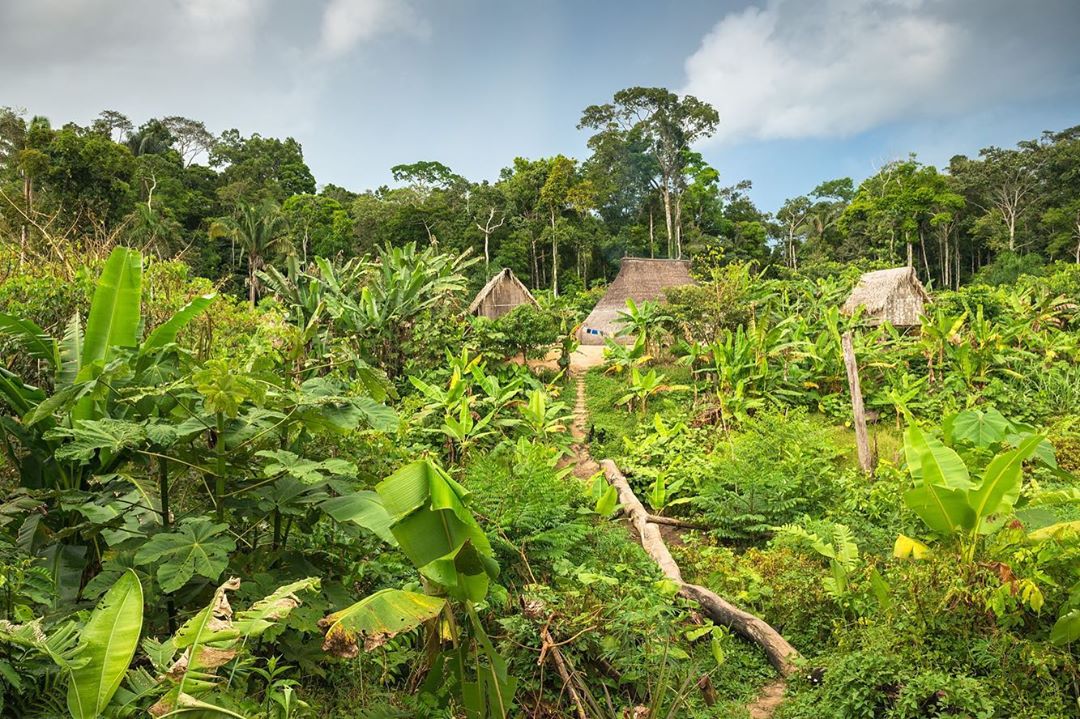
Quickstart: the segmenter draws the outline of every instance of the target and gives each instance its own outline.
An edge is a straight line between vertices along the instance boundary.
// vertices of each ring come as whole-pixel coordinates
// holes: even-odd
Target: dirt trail
[[[571,373],[575,380],[576,398],[573,414],[573,423],[571,428],[573,459],[574,475],[582,480],[588,480],[600,470],[599,464],[591,457],[588,445],[588,415],[585,394],[585,369],[571,367]]]
[[[580,359],[576,353],[569,372],[574,379],[576,394],[571,430],[573,458],[568,461],[573,462],[573,474],[581,480],[587,480],[600,471],[600,466],[591,456],[588,445],[588,413],[586,399],[585,375],[589,368],[600,364],[601,359],[588,356]],[[786,683],[782,677],[762,686],[756,699],[747,705],[748,716],[752,719],[771,719],[779,705],[783,702]],[[670,527],[660,526],[661,530],[674,530]]]

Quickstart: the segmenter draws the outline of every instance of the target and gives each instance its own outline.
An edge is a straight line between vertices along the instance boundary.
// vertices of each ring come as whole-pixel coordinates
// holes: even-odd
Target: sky
[[[391,165],[435,159],[473,180],[492,179],[517,156],[586,155],[587,132],[576,129],[583,109],[631,86],[661,86],[711,102],[722,118],[716,134],[696,147],[729,184],[751,179],[753,199],[767,212],[827,179],[848,175],[860,181],[888,161],[916,153],[921,161],[944,166],[953,154],[974,154],[985,145],[1005,146],[1080,123],[1080,0],[681,0],[677,2],[617,0],[0,0],[0,104],[47,116],[55,123],[89,123],[103,108],[121,111],[138,124],[154,116],[181,115],[201,120],[215,133],[230,129],[300,140],[317,181],[359,190],[390,183]]]

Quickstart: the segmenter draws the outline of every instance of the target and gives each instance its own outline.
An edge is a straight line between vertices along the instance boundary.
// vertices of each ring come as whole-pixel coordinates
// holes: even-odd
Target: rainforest
[[[825,177],[769,212],[756,206],[749,180],[728,185],[697,148],[724,124],[712,103],[659,87],[629,87],[580,110],[587,156],[508,157],[498,178],[473,181],[434,159],[393,166],[393,183],[367,190],[318,183],[296,138],[212,131],[198,119],[165,115],[137,124],[110,109],[86,125],[6,107],[0,116],[0,712],[2,717],[317,717],[918,719],[936,717],[1063,719],[1080,714],[1080,126],[1056,130],[933,166],[912,155],[884,162],[863,179]]]

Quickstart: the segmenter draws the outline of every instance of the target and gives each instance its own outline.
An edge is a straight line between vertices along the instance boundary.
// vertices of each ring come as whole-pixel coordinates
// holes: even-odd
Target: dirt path
[[[783,702],[786,683],[783,679],[777,679],[762,687],[757,698],[747,706],[750,719],[771,719],[779,705]]]
[[[575,353],[575,361],[571,366],[570,373],[573,378],[576,392],[571,433],[573,440],[572,449],[573,455],[569,462],[573,462],[573,474],[582,481],[588,480],[600,470],[600,465],[591,457],[588,444],[588,411],[586,401],[585,375],[589,367],[596,366],[602,360],[586,357],[580,364]],[[748,716],[752,719],[771,719],[779,705],[783,702],[786,683],[782,677],[762,686],[757,697],[747,705]],[[660,526],[661,531],[674,529],[672,527]],[[677,537],[678,532],[670,532]]]
[[[588,445],[588,413],[586,404],[585,377],[586,369],[578,367],[571,366],[571,374],[575,381],[576,397],[573,414],[573,423],[571,429],[571,434],[574,441],[572,445],[574,470],[574,475],[582,480],[588,480],[600,470],[599,464],[591,457]]]

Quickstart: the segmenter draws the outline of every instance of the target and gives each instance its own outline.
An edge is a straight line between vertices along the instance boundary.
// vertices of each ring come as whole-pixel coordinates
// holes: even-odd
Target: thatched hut
[[[504,268],[501,272],[497,273],[478,293],[469,307],[470,314],[496,319],[522,304],[539,305],[529,290],[513,273],[509,268]]]
[[[912,267],[901,267],[865,273],[840,310],[850,316],[861,306],[865,308],[863,316],[869,324],[876,325],[886,321],[896,327],[918,326],[926,304],[931,298],[921,283]]]
[[[633,338],[616,338],[616,333],[623,327],[617,321],[620,312],[625,311],[627,298],[636,302],[665,300],[664,289],[695,283],[689,272],[690,262],[682,260],[634,258],[627,257],[622,259],[618,275],[579,329],[578,336],[580,343],[588,345],[602,345],[606,337],[632,343]]]

